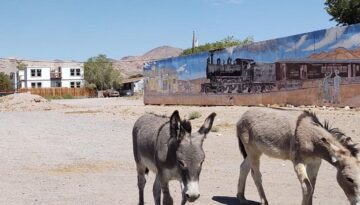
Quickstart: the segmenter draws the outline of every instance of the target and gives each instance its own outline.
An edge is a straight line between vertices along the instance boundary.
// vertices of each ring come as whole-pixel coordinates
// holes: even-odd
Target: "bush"
[[[61,97],[64,99],[73,99],[74,97],[70,94],[65,94]]]
[[[12,88],[12,83],[9,75],[3,72],[0,72],[0,90],[11,90]]]
[[[232,36],[228,36],[223,39],[222,40],[211,43],[207,43],[203,45],[198,46],[194,48],[194,53],[192,52],[192,48],[184,49],[181,55],[188,55],[201,52],[227,48],[227,47],[238,46],[243,46],[251,44],[254,40],[251,36],[244,39],[245,40],[240,40],[236,39]]]
[[[194,111],[190,113],[189,116],[189,120],[194,120],[192,119],[200,118],[202,116],[200,112],[196,111]]]
[[[62,97],[60,96],[45,96],[45,99],[49,100],[53,100],[62,99]]]
[[[88,84],[90,83],[86,83],[85,86],[85,88],[92,89],[96,89],[96,84],[92,83]]]

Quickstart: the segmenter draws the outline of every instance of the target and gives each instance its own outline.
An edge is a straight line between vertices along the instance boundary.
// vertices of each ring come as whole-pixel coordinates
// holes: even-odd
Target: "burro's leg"
[[[173,200],[170,194],[169,189],[169,185],[168,187],[169,182],[166,178],[165,180],[159,173],[159,179],[161,188],[163,195],[163,205],[173,205]]]
[[[262,184],[262,176],[260,170],[260,155],[250,155],[252,154],[248,155],[248,158],[250,158],[251,173],[256,186],[260,196],[262,205],[268,205],[268,203]]]
[[[302,189],[303,194],[302,205],[310,205],[312,204],[310,198],[312,196],[313,190],[311,183],[307,174],[306,166],[304,163],[300,162],[294,162],[294,169],[300,182]]]
[[[139,191],[139,205],[144,205],[144,188],[146,183],[145,174],[146,167],[140,164],[137,164],[137,175],[138,183],[137,183]]]
[[[243,161],[241,165],[240,166],[240,174],[238,182],[238,186],[237,197],[238,199],[245,200],[245,196],[244,195],[245,191],[246,181],[248,174],[250,170],[250,162],[249,157],[246,157]]]
[[[161,203],[160,204],[161,200],[161,188],[160,181],[158,176],[157,174],[153,185],[153,194],[155,205],[160,205]]]
[[[316,180],[319,169],[321,164],[321,160],[319,160],[312,163],[308,164],[307,163],[306,170],[312,187],[312,191],[309,200],[309,204],[312,204],[312,201],[315,188]]]
[[[185,205],[187,201],[187,200],[184,190],[185,188],[183,182],[180,182],[181,191],[182,195],[182,198],[181,205]]]

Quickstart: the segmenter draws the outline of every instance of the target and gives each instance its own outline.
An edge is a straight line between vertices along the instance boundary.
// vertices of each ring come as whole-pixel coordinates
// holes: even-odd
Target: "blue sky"
[[[15,57],[29,59],[45,59],[50,60],[57,59],[81,61],[101,53],[116,59],[130,55],[140,55],[155,47],[166,45],[182,48],[187,48],[191,46],[192,30],[196,31],[200,44],[215,41],[230,35],[240,39],[253,35],[255,41],[259,41],[307,32],[331,27],[337,24],[329,21],[330,17],[324,10],[323,0],[202,0],[110,0],[18,0],[0,0],[0,57]]]

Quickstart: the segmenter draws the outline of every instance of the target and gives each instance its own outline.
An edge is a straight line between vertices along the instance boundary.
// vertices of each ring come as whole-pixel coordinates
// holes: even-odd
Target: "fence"
[[[32,94],[41,95],[39,96],[46,97],[61,97],[65,95],[70,95],[76,97],[96,97],[96,90],[87,88],[32,88],[30,89],[24,88],[20,89],[19,88],[18,92],[29,92]]]
[[[15,92],[12,90],[0,90],[0,97],[7,95],[13,94]]]

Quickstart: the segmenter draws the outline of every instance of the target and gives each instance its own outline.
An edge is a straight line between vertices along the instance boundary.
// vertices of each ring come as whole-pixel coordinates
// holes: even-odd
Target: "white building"
[[[29,66],[24,69],[17,72],[17,88],[47,88],[56,87],[77,88],[81,88],[84,84],[84,70],[82,65],[80,66],[64,67],[60,66],[54,67],[33,66]]]
[[[137,93],[143,93],[144,87],[144,80],[142,77],[142,79],[136,82],[134,82],[134,92]]]

